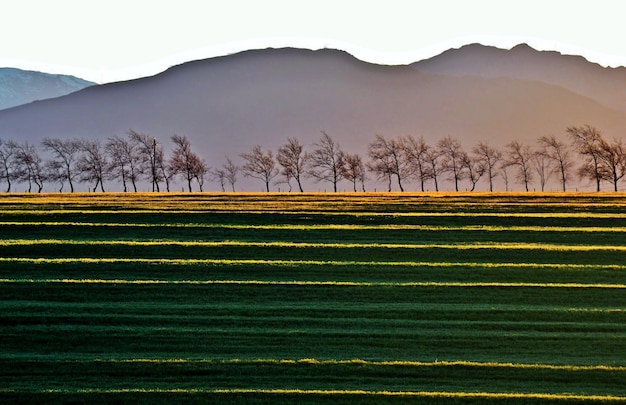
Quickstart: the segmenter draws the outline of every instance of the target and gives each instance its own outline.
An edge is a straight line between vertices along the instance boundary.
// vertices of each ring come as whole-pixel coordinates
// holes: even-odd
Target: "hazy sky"
[[[0,27],[0,66],[17,67],[54,73],[68,73],[102,83],[155,74],[172,65],[195,59],[227,54],[250,48],[293,46],[315,49],[325,47],[347,50],[360,59],[387,64],[408,63],[436,55],[449,48],[475,42],[506,48],[525,42],[536,48],[583,55],[588,59],[606,66],[626,66],[626,26],[623,22],[623,2],[618,0],[425,0],[421,1],[317,0],[197,0],[0,0],[3,18]]]

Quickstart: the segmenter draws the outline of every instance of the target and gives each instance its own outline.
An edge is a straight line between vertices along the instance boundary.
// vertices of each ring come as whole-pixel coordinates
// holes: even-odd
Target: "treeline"
[[[603,182],[610,183],[613,190],[617,191],[619,182],[626,174],[626,149],[621,138],[607,140],[597,128],[587,125],[567,128],[564,139],[551,135],[539,137],[534,147],[518,141],[509,142],[502,151],[486,142],[480,142],[467,151],[458,139],[448,135],[430,146],[423,137],[403,136],[393,138],[377,135],[367,146],[367,156],[345,152],[333,138],[324,131],[308,152],[297,138],[291,138],[274,153],[257,145],[239,156],[244,163],[237,165],[228,156],[220,166],[211,168],[192,148],[187,137],[176,135],[170,137],[173,147],[169,156],[165,155],[163,146],[154,136],[130,130],[125,136],[112,136],[103,143],[97,140],[45,138],[39,148],[27,142],[0,139],[0,178],[10,192],[15,182],[27,184],[29,192],[41,192],[46,183],[57,184],[61,193],[67,183],[72,193],[76,182],[88,183],[93,191],[105,191],[105,180],[121,184],[124,192],[137,190],[137,183],[145,181],[150,183],[153,191],[170,191],[172,182],[182,179],[190,193],[195,187],[202,192],[207,181],[217,182],[223,191],[234,191],[239,174],[262,181],[267,192],[271,185],[283,185],[291,192],[294,186],[302,193],[304,179],[327,183],[336,192],[340,181],[349,181],[354,191],[366,191],[366,183],[372,177],[386,184],[388,192],[395,188],[403,192],[407,183],[416,181],[423,192],[428,184],[437,192],[442,181],[452,181],[457,192],[464,182],[465,189],[473,191],[481,179],[487,183],[490,191],[494,191],[494,179],[501,177],[508,192],[511,182],[521,184],[527,192],[536,181],[543,192],[550,177],[556,176],[563,192],[574,178],[591,181],[599,192]],[[49,159],[41,159],[40,150],[47,152]]]

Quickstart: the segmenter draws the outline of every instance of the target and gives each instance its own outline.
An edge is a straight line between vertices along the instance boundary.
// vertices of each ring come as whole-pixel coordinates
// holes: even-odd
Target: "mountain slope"
[[[593,99],[611,108],[626,112],[626,67],[605,68],[597,64],[589,62],[581,56],[567,55],[552,51],[538,51],[525,44],[521,44],[509,50],[476,44],[470,44],[457,49],[451,49],[435,57],[414,63],[413,66],[424,72],[461,76],[470,75],[488,78],[505,77],[526,80],[534,80],[556,85]]]
[[[56,75],[10,68],[0,68],[0,110],[5,109],[39,100],[63,96],[90,86],[96,84],[73,76],[63,75]]]
[[[407,134],[424,135],[430,144],[447,135],[458,137],[468,149],[479,140],[490,140],[495,146],[502,146],[513,139],[533,143],[538,136],[549,134],[563,135],[566,126],[588,124],[596,126],[611,136],[618,135],[626,125],[626,115],[561,87],[540,82],[503,78],[459,77],[426,73],[409,66],[380,66],[359,61],[344,52],[329,50],[268,49],[244,52],[229,56],[187,63],[150,78],[91,87],[64,97],[29,104],[0,112],[0,137],[30,140],[37,144],[45,137],[86,137],[104,139],[115,134],[124,134],[129,128],[152,134],[169,148],[169,137],[174,133],[188,136],[195,150],[213,166],[220,166],[226,154],[237,161],[240,153],[249,151],[255,144],[275,150],[290,137],[297,137],[309,150],[323,129],[336,139],[347,152],[365,154],[367,144],[378,134],[393,137]]]

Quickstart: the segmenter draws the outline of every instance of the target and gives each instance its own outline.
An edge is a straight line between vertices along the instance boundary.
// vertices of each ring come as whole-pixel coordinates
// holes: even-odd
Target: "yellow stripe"
[[[187,266],[206,265],[225,265],[229,266],[244,265],[285,266],[372,266],[376,267],[387,266],[450,268],[533,268],[579,270],[589,269],[600,270],[626,270],[626,265],[610,264],[571,264],[549,263],[522,263],[448,262],[424,262],[402,261],[395,262],[387,261],[330,261],[308,260],[274,260],[252,259],[159,259],[137,258],[13,258],[0,257],[0,262],[36,264],[73,264],[77,263],[88,264],[113,264],[118,263],[157,264]]]
[[[359,359],[337,360],[320,360],[308,358],[301,359],[257,359],[247,360],[237,359],[223,360],[201,359],[194,360],[186,359],[97,359],[90,361],[60,361],[66,363],[87,363],[91,362],[104,363],[152,363],[175,364],[229,364],[290,365],[307,364],[324,366],[331,365],[347,365],[381,367],[460,367],[483,368],[520,369],[566,371],[593,371],[626,372],[626,366],[592,365],[564,365],[520,363],[483,362],[463,361],[436,361],[432,362],[412,361],[372,361]]]
[[[286,248],[329,248],[338,249],[371,248],[394,249],[441,249],[474,250],[486,249],[493,250],[531,250],[554,251],[626,251],[626,245],[577,245],[530,243],[518,243],[514,242],[508,243],[485,242],[450,244],[443,244],[433,243],[423,244],[417,243],[413,244],[369,243],[320,243],[280,241],[264,242],[232,241],[186,241],[170,240],[148,241],[125,241],[121,240],[105,241],[88,241],[53,239],[8,239],[0,241],[0,246],[62,245],[107,246],[171,246],[194,247],[250,247],[271,248],[275,247]]]
[[[342,224],[307,225],[293,224],[246,225],[228,224],[190,223],[131,223],[53,222],[17,222],[6,221],[0,222],[0,226],[30,226],[53,227],[118,227],[141,228],[191,228],[214,229],[259,230],[404,230],[427,231],[470,231],[493,232],[568,232],[591,233],[626,233],[626,227],[590,227],[538,226],[500,226],[478,225],[454,226],[413,225],[401,224],[362,225]]]
[[[148,394],[155,393],[184,394],[247,394],[280,395],[317,395],[332,396],[336,395],[351,396],[381,396],[404,397],[445,398],[473,398],[496,399],[535,399],[558,400],[603,401],[621,402],[626,401],[626,397],[609,395],[593,395],[562,393],[549,394],[545,393],[501,392],[467,392],[425,391],[379,391],[357,390],[285,389],[156,389],[130,388],[128,389],[88,389],[70,390],[52,389],[37,391],[37,393],[52,394],[124,394],[128,393],[139,394],[144,393]],[[21,391],[0,389],[0,393],[16,393]]]

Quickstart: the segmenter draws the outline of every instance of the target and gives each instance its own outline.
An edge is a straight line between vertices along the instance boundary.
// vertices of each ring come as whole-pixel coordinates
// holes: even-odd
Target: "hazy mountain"
[[[435,57],[414,63],[413,66],[425,72],[461,76],[471,75],[489,78],[502,77],[539,81],[560,86],[595,100],[609,107],[626,112],[626,67],[605,68],[598,64],[591,63],[581,56],[563,54],[553,51],[538,51],[525,44],[521,44],[509,50],[476,44],[472,44],[456,49],[451,49]]]
[[[549,134],[562,135],[567,126],[589,124],[596,126],[610,136],[619,135],[626,126],[626,115],[567,88],[535,80],[446,75],[429,73],[411,66],[383,66],[362,62],[343,52],[331,50],[310,51],[286,48],[249,51],[228,56],[186,63],[149,78],[90,87],[63,97],[29,104],[0,112],[0,138],[29,139],[37,144],[45,137],[88,137],[101,139],[133,129],[154,135],[168,148],[171,134],[187,135],[198,153],[212,166],[219,166],[227,155],[239,161],[238,155],[249,150],[256,144],[275,150],[290,137],[296,137],[309,149],[324,130],[336,139],[346,151],[365,154],[367,144],[378,134],[393,137],[405,134],[424,135],[430,144],[447,135],[458,137],[468,149],[479,140],[490,140],[495,146],[502,146],[512,139],[533,143],[538,136]]]
[[[12,68],[0,68],[0,110],[32,102],[33,101],[63,96],[84,88],[96,84],[73,76],[63,75],[56,75],[32,71],[23,70]]]

